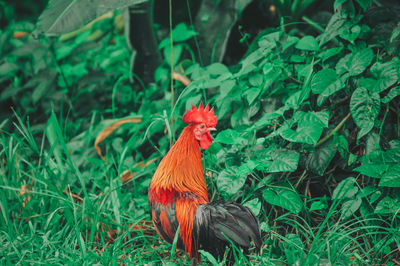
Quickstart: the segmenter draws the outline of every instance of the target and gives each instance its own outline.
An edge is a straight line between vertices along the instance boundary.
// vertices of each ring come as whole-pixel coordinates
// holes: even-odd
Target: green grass
[[[208,193],[212,201],[221,198],[241,202],[255,211],[261,223],[263,244],[260,255],[251,251],[247,258],[240,249],[232,248],[236,265],[395,265],[400,263],[400,196],[400,175],[396,172],[400,161],[399,59],[397,50],[368,37],[370,29],[361,18],[362,10],[357,10],[357,15],[344,14],[338,9],[327,25],[318,25],[320,32],[313,32],[313,28],[290,30],[283,24],[278,28],[265,30],[255,39],[246,55],[237,65],[229,66],[219,63],[203,66],[181,57],[175,71],[185,68],[185,74],[192,82],[187,86],[175,81],[173,95],[170,90],[170,66],[166,57],[155,73],[156,82],[144,88],[131,81],[131,52],[121,31],[111,30],[95,42],[89,41],[90,29],[67,41],[44,39],[36,40],[29,36],[13,38],[14,30],[32,31],[33,24],[17,22],[1,31],[0,96],[1,109],[0,118],[0,265],[30,264],[167,265],[192,265],[189,257],[174,244],[165,243],[155,232],[148,213],[147,189],[158,163],[183,128],[181,117],[186,109],[202,100],[214,106],[218,117],[218,130],[214,136],[214,143],[203,155]],[[141,123],[125,123],[99,144],[104,160],[97,153],[93,144],[102,131],[116,121],[133,117],[141,119]],[[204,265],[225,265],[226,257],[219,261],[203,250],[201,257]],[[126,182],[120,177],[128,172],[135,174]],[[399,26],[393,29],[392,37],[398,41]],[[363,34],[349,34],[359,26]],[[189,44],[178,42],[186,49],[190,50]],[[345,1],[349,5],[358,1]]]
[[[150,224],[147,209],[146,188],[156,165],[154,163],[144,169],[136,168],[136,174],[132,180],[123,185],[117,169],[123,169],[118,163],[120,154],[107,157],[107,162],[97,159],[92,148],[88,143],[79,148],[79,152],[71,153],[66,150],[69,142],[62,134],[56,116],[51,116],[44,131],[33,131],[28,123],[17,117],[13,133],[1,132],[1,177],[0,260],[1,264],[97,264],[142,264],[187,265],[191,263],[183,251],[171,252],[175,247],[164,242],[155,234],[154,229]],[[266,211],[261,213],[260,219],[263,223],[263,247],[260,255],[252,255],[247,259],[238,252],[235,256],[241,265],[248,260],[252,264],[275,264],[282,263],[308,265],[319,263],[331,263],[335,265],[362,264],[377,264],[386,260],[393,245],[398,245],[400,240],[398,229],[393,221],[376,218],[365,218],[355,217],[345,220],[341,219],[337,209],[339,202],[335,202],[325,215],[295,215],[271,209],[268,216]],[[82,159],[79,155],[89,154],[94,157],[87,157],[88,164],[82,167]],[[133,230],[134,225],[142,224],[146,221],[144,230]],[[203,261],[214,260],[204,252]],[[61,139],[50,137],[61,133]]]

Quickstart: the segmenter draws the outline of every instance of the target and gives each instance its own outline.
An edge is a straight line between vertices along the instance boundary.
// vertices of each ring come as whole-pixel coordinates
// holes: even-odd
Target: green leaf
[[[319,41],[319,46],[322,47],[322,45],[336,37],[338,35],[342,33],[345,29],[350,27],[347,23],[347,18],[341,15],[340,12],[338,12],[333,14],[327,25],[324,32],[319,37],[318,35]]]
[[[354,199],[350,199],[343,202],[341,209],[342,218],[345,219],[347,218],[356,212],[360,207],[362,202],[361,198],[357,197]]]
[[[325,111],[321,112],[309,112],[305,113],[299,110],[296,114],[295,119],[298,124],[297,128],[298,129],[294,130],[287,126],[285,127],[281,127],[279,133],[281,137],[289,141],[294,142],[312,144],[316,144],[320,137],[322,133],[324,127],[327,127],[329,116],[329,112]]]
[[[352,170],[358,172],[359,172],[362,174],[370,177],[379,178],[386,172],[389,166],[389,165],[382,163],[366,163],[368,164],[364,164]]]
[[[312,203],[309,210],[311,213],[311,211],[315,211],[323,209],[326,209],[328,206],[326,199],[325,197],[325,199],[317,201],[312,202]]]
[[[219,173],[217,180],[217,187],[222,196],[227,200],[237,193],[243,186],[247,178],[247,174],[238,174],[238,170],[239,168],[235,166],[234,166],[226,169],[225,169]]]
[[[251,86],[259,87],[263,85],[264,77],[265,76],[258,72],[256,72],[251,75],[250,75],[248,79]],[[265,65],[264,66],[265,68]]]
[[[111,196],[111,200],[114,213],[115,219],[118,223],[121,223],[121,216],[120,212],[121,208],[120,197],[121,199],[120,190],[120,189],[122,185],[121,179],[112,179],[110,183]]]
[[[257,167],[257,163],[251,160],[249,160],[242,164],[240,165],[237,170],[237,174],[240,175],[247,175],[251,172]]]
[[[14,75],[14,74],[19,68],[17,64],[9,62],[6,62],[0,65],[0,76],[10,76]]]
[[[358,133],[357,139],[359,139],[368,133],[374,126],[374,122],[380,111],[380,98],[378,93],[374,93],[370,94],[370,93],[367,89],[360,87],[355,90],[352,95],[350,102],[350,112],[354,121],[360,130]]]
[[[237,131],[231,129],[227,129],[218,133],[217,137],[213,140],[216,142],[224,144],[231,144],[231,145],[235,144],[239,144],[246,140],[245,138],[241,137]]]
[[[212,263],[211,264],[211,265],[216,266],[221,265],[219,264],[218,263],[216,259],[212,254],[208,252],[203,250],[199,250],[199,253],[203,256],[207,258],[208,262]]]
[[[172,55],[173,63],[174,67],[179,61],[183,50],[183,45],[179,45],[179,44],[173,46],[173,53]],[[169,65],[171,65],[171,48],[170,46],[166,46],[163,51],[164,55],[164,57]]]
[[[311,83],[311,88],[314,94],[321,94],[318,98],[318,106],[320,106],[326,98],[340,90],[344,88],[344,84],[333,69],[328,68],[320,71],[314,76]]]
[[[261,207],[261,203],[258,198],[254,198],[254,199],[248,201],[243,204],[243,206],[245,206],[249,208],[254,214],[256,216],[258,216],[260,212]]]
[[[55,80],[57,76],[57,72],[55,70],[51,69],[46,69],[46,71],[43,71],[39,74],[35,76],[38,78],[38,84],[34,89],[32,95],[32,100],[34,104],[35,104],[45,96],[45,94],[49,92],[49,90],[54,83],[55,86]]]
[[[376,191],[371,195],[370,200],[370,204],[374,203],[377,199],[378,200],[382,193],[381,191]]]
[[[392,198],[388,196],[386,196],[378,203],[374,211],[374,213],[379,214],[398,214],[400,207],[400,200],[398,196],[396,198]]]
[[[371,66],[371,72],[373,75],[377,80],[373,89],[372,92],[376,92],[379,93],[383,91],[396,83],[399,79],[397,69],[397,65],[395,62],[391,61],[386,63],[381,63],[377,62]]]
[[[65,173],[65,165],[64,156],[67,152],[67,150],[62,132],[56,116],[54,112],[52,112],[50,117],[48,121],[47,121],[45,133],[50,145],[51,149],[53,152],[55,158],[58,165],[58,170],[62,171],[61,172],[61,173]]]
[[[328,68],[320,71],[315,74],[312,80],[311,84],[311,88],[313,93],[318,94],[322,93],[328,86],[334,84],[338,79],[338,77],[336,73],[333,69]]]
[[[230,79],[223,81],[221,85],[220,86],[220,93],[219,97],[224,98],[229,94],[234,86],[235,86],[236,82],[233,80]]]
[[[396,146],[397,145],[395,141],[388,142],[391,146],[391,148],[385,151],[378,150],[374,150],[370,153],[366,153],[360,160],[363,164],[353,170],[368,176],[381,179],[379,185],[379,186],[392,187],[400,187],[400,147]]]
[[[122,9],[134,5],[146,2],[146,0],[50,0],[46,9],[39,17],[34,35],[43,34],[43,33],[50,36],[59,35],[59,34],[71,32],[80,28],[96,18],[108,12],[118,9]]]
[[[319,175],[323,175],[326,169],[335,155],[337,150],[337,149],[333,144],[332,142],[327,142],[321,146],[316,149],[315,151],[310,153],[306,158],[304,164],[305,168]]]
[[[356,0],[361,7],[362,7],[365,12],[371,4],[372,2],[372,0]]]
[[[393,30],[389,41],[392,42],[400,35],[400,23],[398,23],[398,24]]]
[[[63,64],[62,70],[64,75],[68,78],[66,79],[70,81],[71,78],[76,79],[78,79],[87,74],[88,74],[88,71],[86,67],[86,62],[81,62],[74,65],[68,64]]]
[[[342,158],[346,159],[347,158],[346,155],[347,155],[349,151],[348,146],[348,142],[345,136],[341,135],[338,135],[336,133],[333,137],[333,143],[337,148],[339,152],[342,157]]]
[[[172,32],[173,36],[173,41],[176,42],[180,42],[185,41],[197,35],[198,33],[190,27],[186,27],[188,26],[184,23],[178,23],[180,24],[176,25]]]
[[[300,155],[297,151],[289,150],[275,150],[272,154],[272,162],[269,166],[268,168],[268,172],[292,172],[296,170],[298,166],[299,158],[300,160]]]
[[[398,86],[396,87],[391,89],[387,95],[381,99],[381,102],[384,103],[388,103],[393,100],[393,99],[399,95],[400,95],[400,86]]]
[[[330,58],[338,54],[342,51],[344,47],[342,46],[338,46],[340,47],[335,47],[327,49],[323,51],[318,55],[322,60],[324,62]]]
[[[340,35],[340,37],[352,43],[357,39],[361,32],[361,27],[358,25],[356,25],[343,31]]]
[[[282,33],[282,31],[275,31],[277,32],[270,33],[261,37],[258,42],[259,47],[260,46],[262,50],[275,48],[281,37]]]
[[[301,211],[303,207],[303,203],[297,192],[291,189],[292,188],[282,187],[269,187],[264,190],[263,195],[264,200],[273,205],[276,205],[296,214],[297,214]]]
[[[367,154],[367,156],[374,153],[378,153],[381,152],[380,143],[380,137],[377,133],[373,132],[370,134],[368,134],[367,138],[366,136],[365,147],[365,154]]]
[[[289,265],[298,265],[300,260],[302,262],[302,258],[306,256],[305,255],[304,249],[305,251],[304,245],[299,235],[289,233],[291,234],[286,234],[285,239],[284,249],[288,262]]]
[[[186,103],[185,108],[187,110],[191,109],[192,104],[198,106],[199,102],[200,103],[202,96],[201,94],[198,94],[186,99]]]
[[[372,61],[375,57],[375,55],[372,50],[373,49],[368,48],[364,48],[354,53],[349,54],[339,60],[336,66],[336,71],[338,75],[341,75],[345,73],[345,72],[349,72],[350,76],[355,76],[360,74],[364,72],[366,68],[370,65]]]
[[[56,49],[56,58],[57,60],[61,60],[65,58],[71,54],[78,45],[74,43],[70,44],[66,44]]]
[[[386,172],[383,174],[379,183],[379,186],[390,187],[400,187],[400,160],[398,163],[388,168]]]
[[[340,182],[337,186],[333,192],[332,197],[332,199],[337,200],[342,200],[348,198],[350,198],[357,194],[358,190],[358,187],[355,186],[356,182],[356,179],[353,177],[348,177]]]
[[[265,57],[265,53],[264,49],[260,48],[251,53],[241,61],[242,66],[241,70],[237,73],[237,76],[240,76],[248,73],[255,68],[254,63],[255,63],[262,58]]]
[[[231,73],[228,68],[228,67],[223,64],[219,63],[213,63],[207,67],[207,72],[211,75],[218,75],[231,74]]]
[[[340,5],[341,5],[347,1],[349,0],[335,0],[334,5],[334,10],[336,11]]]
[[[253,87],[251,88],[246,90],[243,95],[245,96],[247,101],[249,105],[253,105],[252,104],[257,97],[260,93],[261,92],[261,88],[259,87]]]
[[[309,51],[315,51],[319,50],[319,46],[317,41],[316,40],[313,36],[307,35],[300,39],[295,46],[297,49]]]

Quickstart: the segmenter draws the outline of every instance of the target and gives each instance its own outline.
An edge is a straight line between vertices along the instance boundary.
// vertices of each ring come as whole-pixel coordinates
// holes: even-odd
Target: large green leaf
[[[245,96],[249,105],[253,105],[252,104],[257,97],[260,93],[262,88],[260,87],[252,87],[244,92],[243,96]]]
[[[258,150],[256,154],[257,158],[256,161],[256,168],[265,172],[292,172],[296,170],[298,166],[299,158],[300,160],[300,155],[297,151],[285,149],[279,149],[275,147],[270,147],[263,150]]]
[[[220,172],[217,179],[217,187],[222,196],[227,200],[228,199],[237,193],[243,186],[247,177],[247,174],[242,173],[238,174],[239,168],[240,167],[232,166],[234,167],[227,168]]]
[[[94,19],[110,11],[123,8],[142,3],[148,0],[50,0],[46,9],[39,17],[34,34],[36,35],[41,34],[45,34],[51,36],[57,35],[70,32],[76,30],[85,25]]]
[[[319,140],[322,133],[324,127],[327,127],[329,118],[329,112],[325,111],[319,112],[309,112],[305,113],[301,111],[297,111],[294,117],[293,121],[297,122],[297,129],[295,130],[291,128],[291,126],[287,125],[281,128],[279,132],[280,136],[288,141],[301,143],[314,144]]]
[[[392,88],[386,96],[381,99],[382,103],[387,103],[394,99],[396,96],[400,95],[400,86]]]
[[[66,170],[64,156],[68,153],[67,149],[62,132],[61,128],[59,124],[56,116],[54,112],[52,112],[50,117],[48,121],[47,122],[45,132],[50,145],[52,151],[58,166],[58,170],[63,174]]]
[[[265,189],[263,193],[263,196],[264,200],[273,205],[275,205],[279,206],[296,214],[297,214],[301,211],[303,207],[303,203],[298,193],[290,188],[284,186],[282,187],[270,187]]]
[[[372,61],[375,56],[371,48],[365,48],[353,53],[349,54],[339,60],[336,66],[336,71],[338,75],[341,75],[347,72],[349,72],[350,76],[355,76],[360,74],[364,72],[366,68],[370,65]]]
[[[338,54],[342,51],[344,47],[342,46],[338,46],[340,47],[335,47],[327,49],[323,51],[318,55],[322,60],[323,62],[334,56]]]
[[[392,141],[388,143],[391,145],[391,148],[385,151],[380,150],[376,150],[368,154],[365,154],[360,160],[363,164],[353,170],[368,176],[381,179],[379,185],[379,186],[390,187],[400,187],[400,147],[398,147],[396,141]]]
[[[164,57],[169,65],[171,65],[171,58],[172,60],[173,58],[173,63],[172,65],[175,66],[178,62],[180,59],[183,49],[183,45],[179,44],[175,45],[174,44],[172,51],[173,51],[171,54],[171,48],[170,46],[166,46],[163,51]],[[172,57],[171,55],[172,53]]]
[[[355,90],[352,95],[350,103],[350,112],[356,124],[360,129],[358,133],[357,139],[359,139],[368,133],[374,126],[374,122],[380,111],[380,98],[378,93],[370,93],[367,89],[360,87]]]
[[[314,76],[311,83],[311,88],[314,94],[320,94],[318,98],[317,103],[319,106],[323,103],[326,98],[340,90],[345,86],[341,79],[338,77],[335,70],[328,68],[320,71]]]
[[[319,175],[323,175],[326,169],[335,155],[338,148],[333,145],[332,141],[330,141],[317,148],[315,151],[310,153],[306,158],[304,162],[304,166],[306,169],[311,171]]]
[[[300,160],[300,155],[297,151],[289,150],[276,150],[272,155],[272,162],[269,166],[268,168],[268,172],[292,172],[296,170],[298,166],[299,158]]]
[[[388,196],[384,197],[377,205],[374,211],[375,213],[380,214],[397,214],[399,213],[400,205],[400,199],[398,195],[396,197],[392,198]]]
[[[362,199],[359,197],[357,197],[353,199],[349,199],[344,202],[343,202],[341,210],[342,216],[343,219],[347,218],[351,215],[355,213],[360,207],[362,202]]]
[[[387,171],[383,174],[379,183],[379,186],[390,187],[400,187],[400,160],[398,163],[389,167]]]
[[[358,191],[358,187],[355,186],[356,182],[356,179],[353,177],[348,177],[340,182],[337,186],[333,192],[332,197],[334,199],[338,200],[342,200],[346,198],[350,198],[354,196]]]
[[[299,265],[299,262],[305,255],[304,249],[305,250],[303,241],[302,240],[298,234],[294,234],[290,233],[291,234],[286,234],[285,238],[286,238],[284,246],[285,255],[286,255],[289,265]]]
[[[246,140],[244,139],[246,138],[241,137],[237,131],[231,129],[227,129],[218,133],[217,137],[213,140],[216,142],[224,144],[239,144]]]
[[[338,12],[333,14],[326,27],[324,33],[319,36],[318,35],[319,42],[319,46],[322,47],[322,45],[331,40],[340,34],[346,29],[350,28],[350,26],[345,16],[342,16],[340,12]]]
[[[178,42],[182,42],[187,40],[197,35],[197,32],[192,29],[191,27],[186,27],[188,26],[184,23],[180,23],[172,30],[173,40],[174,43]],[[158,46],[159,50],[160,49],[170,46],[170,38],[166,38],[162,40]]]
[[[376,62],[371,68],[371,73],[375,76],[377,80],[375,84],[373,92],[375,92],[380,93],[394,84],[398,81],[398,74],[397,70],[398,66],[397,66],[396,62],[391,61],[386,63],[382,63]]]
[[[243,204],[243,206],[245,206],[251,209],[254,214],[254,215],[258,216],[260,212],[261,207],[261,203],[258,198],[254,198],[254,199],[248,201]]]
[[[356,0],[360,6],[365,10],[363,11],[367,10],[367,8],[371,5],[372,1],[373,0]]]
[[[379,163],[372,162],[374,163],[366,163],[354,169],[354,171],[360,172],[361,174],[372,177],[377,178],[378,178],[382,177],[389,167],[389,164]]]
[[[303,38],[299,40],[295,46],[297,49],[309,51],[316,51],[320,48],[319,47],[318,43],[313,36],[307,35],[308,36],[304,36]]]
[[[323,92],[326,88],[333,85],[338,79],[338,77],[335,71],[336,70],[334,70],[330,68],[326,68],[316,73],[312,80],[311,85],[312,92],[315,94],[319,94]]]

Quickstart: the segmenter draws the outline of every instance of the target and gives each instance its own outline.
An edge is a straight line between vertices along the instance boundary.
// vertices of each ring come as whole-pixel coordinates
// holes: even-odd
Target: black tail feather
[[[211,203],[200,205],[197,210],[193,229],[194,237],[198,242],[199,248],[205,250],[218,257],[222,256],[225,250],[225,246],[230,245],[230,243],[227,239],[227,236],[233,244],[247,250],[250,246],[251,241],[254,241],[258,253],[262,245],[260,227],[258,220],[250,209],[235,202],[229,202],[217,201]]]

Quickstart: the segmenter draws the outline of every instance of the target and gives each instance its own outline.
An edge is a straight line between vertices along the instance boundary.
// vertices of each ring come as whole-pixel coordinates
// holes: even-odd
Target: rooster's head
[[[206,149],[212,144],[212,140],[210,132],[216,130],[215,127],[217,124],[217,116],[214,115],[214,108],[210,108],[208,103],[205,108],[201,101],[199,108],[192,104],[192,108],[186,111],[185,115],[183,117],[183,122],[193,124],[193,130],[195,138],[199,141],[201,148]]]

